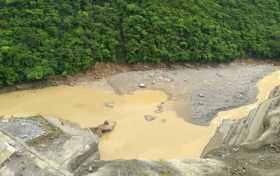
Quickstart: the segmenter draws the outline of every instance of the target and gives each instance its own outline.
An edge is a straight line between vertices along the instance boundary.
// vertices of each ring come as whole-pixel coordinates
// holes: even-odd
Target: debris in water
[[[157,110],[154,112],[159,113],[163,112],[163,107],[164,103],[162,102],[161,104],[157,105]]]
[[[116,122],[114,121],[109,121],[105,120],[103,124],[99,125],[98,126],[94,128],[89,128],[100,137],[102,137],[103,134],[109,132],[110,132],[115,128],[116,124]]]
[[[152,121],[156,119],[158,117],[150,115],[145,115],[144,118],[146,121]]]

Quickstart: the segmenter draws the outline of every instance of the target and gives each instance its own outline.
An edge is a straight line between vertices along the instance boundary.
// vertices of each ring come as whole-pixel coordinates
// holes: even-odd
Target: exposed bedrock
[[[0,119],[0,140],[3,140],[0,144],[0,175],[7,176],[15,176],[19,175],[24,176],[37,175],[35,176],[56,175],[72,175],[71,173],[81,166],[80,165],[90,159],[99,159],[98,142],[99,140],[97,136],[87,129],[81,129],[75,125],[52,118],[44,118],[40,116],[35,116],[37,117],[23,118]]]
[[[215,158],[224,161],[231,169],[231,175],[248,175],[261,176],[266,175],[273,176],[279,175],[280,171],[279,163],[280,159],[280,87],[276,87],[271,93],[268,99],[250,112],[248,117],[235,121],[225,120],[209,143],[205,148],[203,155],[206,158]]]

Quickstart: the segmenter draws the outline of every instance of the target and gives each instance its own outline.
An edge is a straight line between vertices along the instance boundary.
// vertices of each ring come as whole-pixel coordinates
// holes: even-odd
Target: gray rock
[[[89,166],[88,171],[89,173],[90,171],[90,173],[94,171],[92,166]]]
[[[6,133],[0,131],[0,142],[2,146],[5,145],[5,147],[0,150],[0,176],[14,176],[18,175],[23,176],[29,176],[33,175],[40,176],[74,176],[72,174],[63,168],[59,165],[36,152],[36,151],[25,144],[16,138]],[[15,145],[8,145],[12,143]]]
[[[203,97],[202,98],[206,96],[202,93],[199,93],[199,97]]]
[[[12,118],[8,120],[6,119],[1,119],[0,122],[0,129],[4,130],[17,137],[18,138],[19,138],[26,142],[33,140],[38,137],[41,136],[46,135],[47,133],[46,129],[44,127],[44,123],[41,123],[39,119],[36,120],[32,118],[26,119],[24,119]]]
[[[199,159],[197,160],[184,160],[178,161],[180,160],[162,161],[150,161],[128,160],[106,161],[96,161],[90,164],[96,167],[96,172],[92,173],[88,173],[88,176],[147,176],[145,175],[154,176],[182,176],[186,175],[205,176],[227,176],[227,168],[222,162],[215,160],[208,159],[204,160]]]
[[[99,152],[98,149],[98,137],[89,130],[87,129],[82,129],[74,125],[67,122],[62,123],[58,120],[53,118],[46,119],[40,116],[27,118],[14,118],[9,120],[9,122],[2,123],[0,122],[0,132],[3,131],[3,135],[8,134],[7,138],[11,138],[14,142],[16,147],[21,148],[21,152],[17,152],[17,149],[13,149],[16,153],[16,155],[26,161],[22,164],[16,164],[22,159],[14,158],[15,153],[9,157],[9,154],[5,154],[9,160],[9,164],[2,167],[11,167],[11,172],[17,173],[17,171],[24,167],[26,171],[22,172],[22,176],[36,175],[41,176],[41,174],[52,175],[51,173],[46,174],[40,170],[34,170],[33,166],[37,165],[41,158],[45,158],[42,167],[48,167],[53,168],[55,164],[58,169],[69,173],[75,171],[84,162],[89,158]],[[1,157],[6,150],[0,150],[0,155]],[[54,175],[61,176],[60,172],[54,172]],[[0,176],[2,171],[0,166]],[[11,146],[6,149],[11,149]],[[6,170],[4,173],[9,171]]]
[[[233,175],[249,175],[260,176],[267,175],[274,176],[279,175],[280,171],[279,165],[280,159],[280,142],[279,138],[280,132],[280,90],[278,86],[270,95],[268,99],[250,112],[248,116],[242,119],[235,121],[228,120],[223,122],[214,136],[204,150],[202,157],[207,158],[215,158],[224,161],[231,169],[228,171]]]
[[[146,88],[146,85],[143,83],[139,83],[138,86],[140,88]]]
[[[219,73],[217,73],[215,74],[219,77],[223,77],[223,75]]]
[[[228,145],[241,145],[252,148],[259,148],[264,145],[274,143],[272,142],[277,142],[278,139],[277,136],[280,132],[277,127],[274,131],[270,131],[275,128],[273,123],[280,122],[280,111],[279,113],[280,107],[279,108],[280,100],[280,96],[275,96],[277,97],[272,97],[267,100],[263,103],[257,108],[251,111],[246,119],[242,119],[233,124],[229,130],[226,134],[223,142]],[[272,126],[272,128],[269,127]]]

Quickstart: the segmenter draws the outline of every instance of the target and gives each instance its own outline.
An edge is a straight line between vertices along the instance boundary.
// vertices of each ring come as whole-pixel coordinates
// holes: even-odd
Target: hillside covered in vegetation
[[[184,61],[195,62],[226,62],[240,57],[271,58],[280,58],[280,0],[171,0],[54,0],[0,0],[0,86],[11,85],[22,81],[43,79],[51,75],[65,75],[75,73],[86,69],[98,61],[127,63],[146,62],[156,63],[163,62],[180,62]]]

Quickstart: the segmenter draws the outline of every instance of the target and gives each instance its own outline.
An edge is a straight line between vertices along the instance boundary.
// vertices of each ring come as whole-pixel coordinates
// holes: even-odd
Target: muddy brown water
[[[131,94],[121,96],[116,94],[110,89],[105,89],[88,86],[64,86],[52,87],[34,90],[19,91],[0,95],[0,115],[11,116],[28,116],[40,114],[44,116],[58,117],[78,124],[82,127],[93,127],[101,123],[105,120],[110,120],[117,121],[117,126],[113,132],[105,135],[101,140],[100,145],[101,159],[105,160],[118,159],[178,159],[195,158],[199,157],[203,149],[213,135],[223,119],[238,119],[246,116],[250,110],[254,108],[268,97],[270,91],[276,86],[280,84],[280,70],[267,76],[258,82],[258,86],[259,92],[255,103],[219,113],[209,126],[199,126],[186,122],[178,116],[173,107],[175,103],[168,99],[168,95],[161,91],[149,90],[145,90],[137,91]],[[156,114],[157,106],[163,102],[166,104],[163,112]],[[150,115],[158,117],[152,121],[146,121],[144,115]]]

